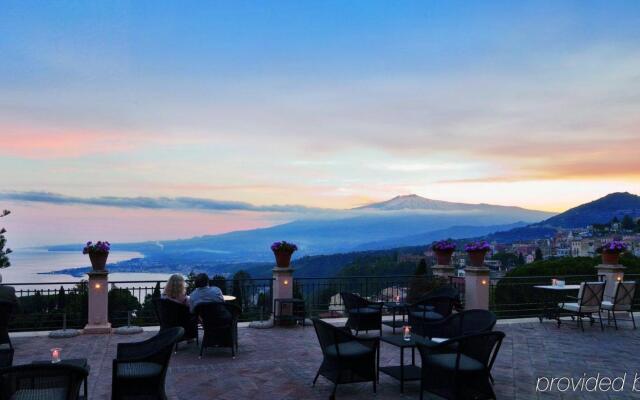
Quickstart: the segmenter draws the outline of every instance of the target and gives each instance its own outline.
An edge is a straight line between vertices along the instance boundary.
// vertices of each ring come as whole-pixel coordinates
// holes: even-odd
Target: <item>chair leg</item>
[[[423,400],[424,396],[424,381],[422,377],[421,376],[420,387],[420,400]]]
[[[602,319],[601,313],[602,312],[598,311],[599,318],[601,329],[601,331],[604,331],[604,327]]]
[[[336,393],[338,384],[336,383],[334,383],[334,385],[331,396],[330,395],[330,399],[334,400],[335,398]]]
[[[636,325],[634,317],[633,311],[629,311],[633,325],[633,329],[635,330],[636,329]]]
[[[618,330],[617,321],[615,311],[614,309],[612,312],[614,324],[615,330]]]
[[[316,386],[315,385],[320,374],[320,368],[317,372],[317,373],[313,381],[312,386]]]
[[[377,393],[376,380],[374,376],[373,383],[373,392],[376,393]]]

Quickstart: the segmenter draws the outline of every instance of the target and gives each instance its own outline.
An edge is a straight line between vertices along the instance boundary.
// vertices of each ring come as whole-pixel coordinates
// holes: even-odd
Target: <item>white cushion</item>
[[[614,310],[614,304],[610,301],[603,301],[601,307],[602,309],[611,311]],[[616,305],[615,307],[615,311],[626,311],[630,310],[631,306],[629,305]]]
[[[561,309],[573,312],[589,313],[593,312],[597,312],[599,311],[597,306],[584,306],[580,307],[578,303],[559,303],[558,306]]]

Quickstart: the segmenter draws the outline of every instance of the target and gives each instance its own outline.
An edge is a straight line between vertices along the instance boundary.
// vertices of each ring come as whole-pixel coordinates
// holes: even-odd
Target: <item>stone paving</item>
[[[559,328],[552,322],[528,322],[522,323],[499,324],[496,328],[507,334],[493,371],[498,399],[523,399],[552,398],[575,399],[583,398],[604,399],[640,398],[640,378],[636,386],[639,392],[633,394],[632,387],[635,373],[640,374],[640,330],[633,331],[627,324],[618,331],[610,327],[602,333],[597,325],[589,328],[583,333],[567,322]],[[167,390],[169,398],[190,400],[201,399],[327,399],[331,392],[332,384],[321,377],[314,388],[311,384],[322,356],[312,327],[257,329],[243,328],[239,330],[240,349],[237,357],[233,360],[228,349],[209,349],[200,360],[195,344],[182,344],[178,352],[172,358],[167,378]],[[91,368],[89,383],[89,399],[110,399],[111,367],[117,344],[124,341],[138,341],[151,336],[153,331],[132,336],[104,335],[85,335],[70,339],[52,339],[40,336],[28,337],[15,335],[12,339],[16,350],[14,364],[25,363],[49,357],[49,348],[61,346],[63,358],[87,357]],[[587,377],[595,375],[617,377],[627,373],[624,390],[620,393],[583,393],[559,392],[538,394],[535,390],[538,377],[582,377],[585,372]],[[419,382],[406,383],[404,396],[400,394],[398,382],[382,373],[377,395],[372,393],[372,384],[339,385],[337,398],[350,399],[418,399]],[[397,364],[399,360],[399,349],[383,343],[381,353],[381,365]]]

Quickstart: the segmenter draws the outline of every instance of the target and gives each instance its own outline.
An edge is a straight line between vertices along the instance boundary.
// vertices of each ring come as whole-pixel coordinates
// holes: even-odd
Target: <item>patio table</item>
[[[576,291],[580,289],[580,285],[536,285],[534,288],[541,290],[543,294],[543,308],[542,312],[538,317],[540,322],[542,322],[544,318],[551,319],[555,319],[559,316],[560,312],[557,305],[557,294],[562,293],[566,294],[567,291]]]
[[[410,341],[405,341],[402,335],[387,335],[381,337],[381,341],[397,347],[400,349],[400,364],[395,366],[390,366],[378,367],[380,372],[382,372],[400,381],[400,390],[402,394],[404,391],[404,381],[415,381],[421,379],[421,368],[415,365],[415,352],[416,344],[429,342],[429,339],[412,333]],[[405,348],[411,348],[411,365],[404,365],[404,352]]]
[[[86,358],[79,358],[75,359],[61,359],[59,363],[64,364],[76,366],[85,369],[87,372],[87,376],[84,380],[83,385],[84,400],[88,400],[88,374],[90,370],[90,367]],[[37,360],[32,362],[32,364],[51,364],[51,360]]]
[[[231,295],[223,295],[224,301],[232,301],[236,300],[236,297]]]
[[[384,307],[391,311],[393,320],[391,321],[384,321],[383,323],[384,325],[392,327],[393,333],[394,335],[396,329],[405,325],[406,321],[406,310],[409,304],[404,302],[383,302]],[[402,321],[396,321],[396,314],[399,313],[402,315]]]

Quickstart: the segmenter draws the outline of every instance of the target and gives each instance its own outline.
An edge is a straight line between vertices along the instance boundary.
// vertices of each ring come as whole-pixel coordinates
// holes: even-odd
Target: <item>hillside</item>
[[[626,214],[636,218],[640,217],[640,196],[635,195],[627,192],[612,193],[601,198],[581,205],[566,211],[541,222],[536,225],[545,225],[554,227],[569,228],[577,228],[596,223],[608,223],[615,217],[622,219]]]

